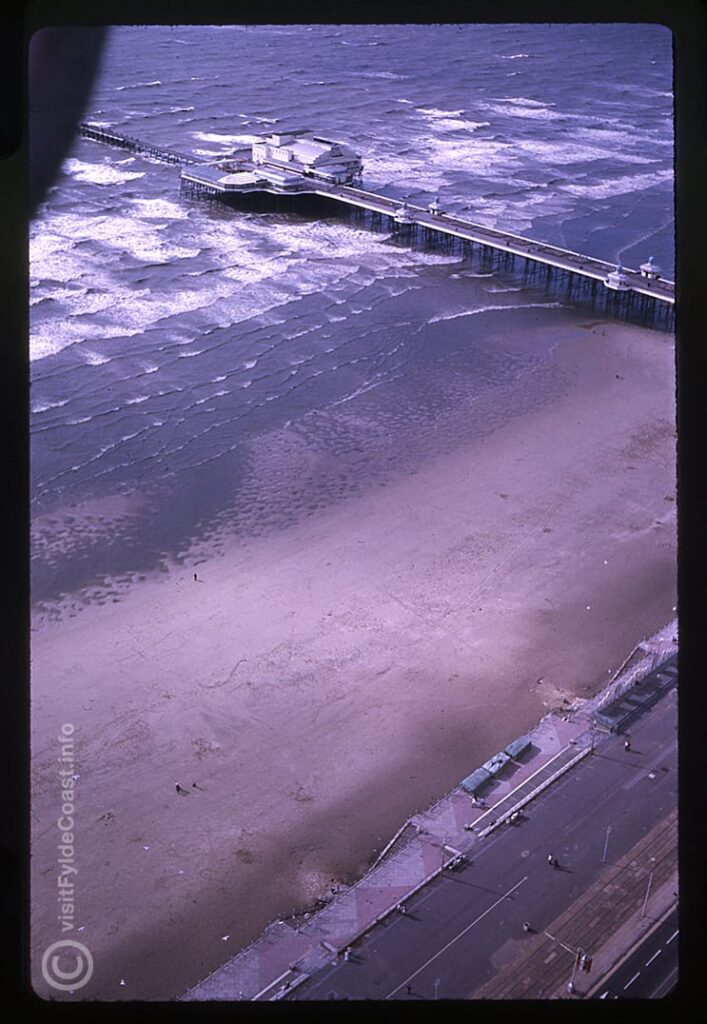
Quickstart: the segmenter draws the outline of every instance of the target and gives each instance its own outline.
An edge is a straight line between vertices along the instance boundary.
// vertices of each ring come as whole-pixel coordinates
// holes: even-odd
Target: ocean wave
[[[532,308],[558,308],[562,306],[563,302],[555,301],[557,302],[495,305],[483,306],[476,309],[446,314],[440,314],[427,319],[429,324],[470,316],[477,315],[493,311],[513,311]]]
[[[174,220],[183,220],[188,218],[189,212],[185,207],[174,201],[161,198],[154,199],[136,198],[130,202],[140,217],[148,219],[156,218]]]
[[[32,405],[31,410],[35,414],[40,414],[49,410],[62,407],[68,403],[70,399],[65,399],[53,402],[49,401],[41,402]]]
[[[399,80],[407,78],[408,76],[388,71],[372,71],[370,72],[361,72],[358,77],[360,77],[390,79],[391,80],[395,79]]]
[[[79,181],[100,185],[112,185],[119,184],[144,177],[145,172],[137,172],[119,171],[116,167],[105,164],[91,164],[71,157],[64,160],[62,167],[62,171]]]
[[[672,183],[674,178],[672,169],[665,169],[656,172],[622,177],[617,179],[610,179],[594,185],[564,184],[558,185],[559,189],[574,196],[592,199],[600,199],[623,194],[639,192],[668,182]]]
[[[116,87],[115,91],[121,91],[144,88],[147,87],[154,87],[159,86],[162,84],[160,80],[153,80],[155,81],[133,83]]]
[[[453,111],[439,109],[439,108],[418,108],[415,108],[421,113],[436,118],[455,118],[465,113],[465,109],[451,110]]]
[[[261,136],[250,134],[232,134],[196,131],[190,133],[193,138],[202,142],[211,142],[225,145],[229,145],[233,143],[248,145],[261,140]]]
[[[80,353],[88,365],[98,366],[110,361],[112,357],[99,354],[90,350],[85,350]]]
[[[519,100],[510,99],[505,102],[486,104],[479,104],[483,109],[497,115],[544,120],[558,120],[564,118],[563,114],[553,110],[548,106],[541,104],[536,104],[532,101],[528,101],[525,105]]]

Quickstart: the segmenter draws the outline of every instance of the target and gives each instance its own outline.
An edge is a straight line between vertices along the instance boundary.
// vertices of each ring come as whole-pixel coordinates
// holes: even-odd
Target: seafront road
[[[283,997],[296,1000],[349,999],[509,999],[576,998],[588,994],[621,954],[604,963],[601,955],[623,928],[626,950],[677,900],[677,693],[675,688],[631,727],[631,751],[624,750],[624,735],[603,737],[593,752],[531,803],[517,824],[503,826],[476,843],[467,863],[457,870],[447,872],[407,901],[407,913],[388,916],[356,944],[349,959],[328,965]],[[573,992],[568,991],[577,948],[593,956],[592,974],[575,972]],[[560,862],[556,869],[547,864],[549,853]],[[530,922],[531,932],[523,931],[523,922]]]
[[[663,919],[650,932],[619,964],[592,994],[594,999],[634,999],[659,998],[667,994],[675,984],[678,974],[679,925],[677,908],[672,908]]]

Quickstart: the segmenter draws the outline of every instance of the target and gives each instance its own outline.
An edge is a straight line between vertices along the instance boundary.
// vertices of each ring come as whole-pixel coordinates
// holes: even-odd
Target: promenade
[[[617,678],[597,698],[584,702],[579,709],[550,713],[526,738],[531,744],[518,759],[505,760],[503,771],[486,783],[476,801],[460,786],[422,813],[408,820],[368,873],[352,887],[331,893],[326,905],[318,911],[271,924],[258,940],[186,993],[184,1000],[276,1000],[289,997],[308,999],[306,982],[328,967],[343,962],[360,939],[442,875],[452,874],[461,857],[470,858],[499,830],[514,828],[506,823],[512,814],[522,810],[592,753],[610,734],[595,713],[608,702],[622,699],[622,677]],[[567,945],[575,936],[573,919],[583,923],[588,915],[595,919],[595,946],[615,935],[619,923],[634,912],[636,901],[644,897],[646,873],[641,863],[660,852],[660,868],[656,865],[656,890],[669,883],[676,870],[674,816],[640,846],[640,855],[609,865],[600,880],[569,906],[554,925]],[[524,996],[517,995],[519,980],[512,971],[502,972],[489,983],[492,994],[469,992],[468,998],[555,998],[564,968],[559,959],[557,980],[553,971],[540,970],[542,992],[538,992],[537,970],[523,972]],[[670,627],[638,648],[623,670],[623,677],[634,685],[675,652]],[[536,968],[552,951],[543,946],[548,937],[538,935],[533,946],[523,948],[523,957],[530,957]],[[652,689],[646,686],[646,707],[650,706]],[[597,958],[594,979],[603,963]],[[608,917],[602,900],[613,908]]]

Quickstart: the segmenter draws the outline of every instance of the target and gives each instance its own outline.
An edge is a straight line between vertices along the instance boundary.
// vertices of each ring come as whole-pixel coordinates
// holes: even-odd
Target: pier
[[[198,160],[192,156],[165,148],[161,148],[128,136],[123,136],[100,126],[82,122],[79,126],[79,134],[83,137],[98,142],[145,155],[161,162],[173,164],[199,164]]]
[[[280,132],[248,149],[242,149],[211,163],[201,163],[191,156],[160,148],[84,123],[79,128],[84,137],[145,154],[159,160],[186,165],[181,172],[181,189],[188,195],[233,203],[238,197],[264,193],[280,197],[317,197],[326,202],[341,205],[370,217],[373,228],[383,226],[409,242],[460,244],[464,252],[480,247],[487,255],[497,254],[503,265],[512,268],[518,258],[534,273],[542,269],[547,283],[554,277],[564,279],[570,288],[588,289],[594,300],[599,284],[608,304],[618,311],[635,309],[647,316],[652,310],[662,315],[672,328],[676,284],[663,278],[652,257],[636,270],[477,223],[445,211],[437,198],[425,208],[363,189],[360,183],[362,166],[359,157],[345,145],[321,139],[300,131]]]

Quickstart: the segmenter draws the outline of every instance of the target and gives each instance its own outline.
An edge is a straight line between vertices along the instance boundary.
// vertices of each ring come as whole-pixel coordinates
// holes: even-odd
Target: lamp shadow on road
[[[450,879],[456,883],[485,892],[498,897],[499,893],[497,889],[482,885],[477,882],[466,880],[458,876],[450,876]],[[512,894],[507,897],[509,899],[515,899],[514,894]]]
[[[632,757],[633,754],[640,755],[643,753],[633,747],[630,752],[626,752],[621,756],[617,756],[600,753],[595,748],[592,754],[593,758],[608,760],[618,764],[622,764],[628,768],[633,768],[640,767]]]

